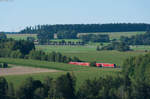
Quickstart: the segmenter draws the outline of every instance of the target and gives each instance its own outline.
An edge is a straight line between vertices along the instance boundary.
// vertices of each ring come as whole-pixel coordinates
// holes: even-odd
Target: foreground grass
[[[76,84],[77,84],[76,88],[78,89],[79,88],[81,84],[83,84],[85,80],[89,79],[93,79],[101,77],[104,77],[108,75],[115,76],[119,75],[121,70],[120,69],[104,68],[92,68],[91,70],[85,71],[74,71],[69,73],[72,73],[76,78],[76,82],[77,80]],[[19,88],[17,87],[20,86],[20,85],[25,79],[29,77],[33,77],[34,79],[43,81],[45,78],[46,77],[48,76],[54,78],[54,79],[62,75],[68,73],[66,72],[57,72],[53,73],[44,73],[34,74],[18,75],[5,76],[5,77],[8,81],[9,82],[15,83],[14,84],[15,88]]]

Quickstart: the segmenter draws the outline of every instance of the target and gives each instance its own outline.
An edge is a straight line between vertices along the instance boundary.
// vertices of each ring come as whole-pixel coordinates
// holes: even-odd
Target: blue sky
[[[136,23],[150,23],[150,5],[150,0],[0,0],[0,31],[18,31],[23,28],[27,26],[33,26],[39,24],[75,24],[106,23],[129,23],[127,22]]]

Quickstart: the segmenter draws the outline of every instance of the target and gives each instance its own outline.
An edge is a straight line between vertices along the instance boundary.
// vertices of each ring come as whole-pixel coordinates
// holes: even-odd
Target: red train
[[[104,63],[96,63],[96,66],[99,67],[107,67],[116,68],[116,64]]]
[[[86,62],[69,62],[69,64],[77,65],[84,66],[90,66],[90,63]]]
[[[96,66],[99,67],[103,67],[116,68],[116,64],[104,63],[96,63]],[[90,63],[86,62],[69,62],[69,64],[77,65],[84,66],[90,66]]]

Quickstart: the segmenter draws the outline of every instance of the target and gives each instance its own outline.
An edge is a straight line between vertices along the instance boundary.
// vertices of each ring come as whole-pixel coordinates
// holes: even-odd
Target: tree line
[[[64,40],[58,41],[52,41],[50,40],[46,42],[42,42],[38,41],[40,42],[36,41],[38,42],[37,45],[39,44],[42,45],[72,45],[70,46],[75,45],[73,46],[82,45],[86,44],[82,41],[68,41]]]
[[[46,77],[42,83],[40,80],[35,80],[31,77],[27,78],[15,91],[13,84],[12,83],[8,83],[6,79],[4,77],[0,77],[0,99],[109,99],[117,99],[117,96],[119,99],[119,94],[116,92],[119,87],[120,83],[122,83],[122,80],[119,76],[118,78],[116,77],[114,78],[110,76],[108,76],[104,78],[100,77],[99,79],[91,80],[89,80],[89,79],[84,82],[84,84],[80,85],[79,90],[76,90],[76,78],[72,72],[72,74],[68,73],[66,74],[61,76],[55,79],[54,79],[50,77]]]
[[[29,54],[24,57],[27,59],[42,60],[44,61],[57,62],[67,63],[72,61],[75,62],[79,62],[83,61],[81,60],[77,57],[71,57],[73,58],[69,57],[68,57],[64,55],[62,55],[62,54],[58,52],[54,52],[54,51],[50,53],[46,53],[42,51],[35,50],[31,50]]]
[[[5,63],[0,63],[0,68],[8,68],[8,64],[4,62]]]
[[[120,40],[123,42],[124,42],[129,45],[150,45],[150,31],[148,31],[144,34],[136,35],[131,37],[127,37],[121,36]]]
[[[86,35],[82,35],[78,37],[85,43],[88,43],[89,41],[92,42],[110,42],[110,39],[108,35],[102,34],[96,34],[98,35],[92,34],[88,34]]]
[[[146,31],[147,28],[150,27],[150,24],[140,23],[112,23],[108,24],[65,24],[49,25],[38,25],[31,27],[27,27],[19,32],[20,33],[34,34],[45,33],[50,33],[54,34],[55,33],[59,33],[61,31],[74,31],[78,33],[86,33],[103,32],[119,32],[136,31]]]
[[[46,53],[42,51],[38,50],[35,50],[35,46],[33,42],[28,41],[24,40],[17,40],[17,41],[12,39],[6,39],[8,38],[3,39],[0,39],[0,57],[3,57],[18,58],[30,59],[41,60],[53,62],[60,62],[67,63],[71,61],[82,61],[76,57],[71,58],[61,54],[62,53],[51,52],[53,53]]]
[[[84,83],[81,84],[77,90],[76,87],[76,83],[77,79],[75,75],[73,73],[69,73],[62,75],[55,79],[54,79],[50,77],[46,77],[44,81],[42,82],[39,80],[34,80],[34,79],[30,77],[28,78],[15,90],[12,83],[8,83],[4,77],[0,77],[0,99],[149,99],[150,95],[150,77],[149,79],[150,74],[149,72],[150,68],[149,63],[150,65],[150,53],[145,55],[140,56],[132,57],[129,58],[124,61],[122,71],[118,73],[114,76],[111,75],[107,76],[101,76],[101,77],[90,80],[90,79],[85,80]]]
[[[147,32],[144,34],[139,34],[129,37],[122,36],[121,35],[120,40],[116,41],[116,40],[113,41],[109,44],[105,46],[97,46],[97,50],[96,48],[97,51],[106,50],[111,50],[126,51],[130,51],[131,49],[130,50],[130,45],[150,45],[150,32],[148,29]]]
[[[124,51],[130,51],[131,50],[129,45],[123,42],[111,42],[111,43],[105,46],[97,46],[96,50],[98,51],[105,50],[111,50]]]

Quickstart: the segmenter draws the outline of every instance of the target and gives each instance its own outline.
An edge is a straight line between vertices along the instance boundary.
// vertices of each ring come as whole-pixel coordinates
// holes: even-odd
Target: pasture
[[[150,51],[150,46],[148,45],[137,45],[135,46],[130,46],[132,50],[133,49],[135,51],[147,51],[145,50]]]
[[[98,68],[100,69],[93,69],[89,71],[77,71],[69,72],[75,76],[77,83],[76,81],[77,86],[76,86],[77,88],[75,89],[78,89],[80,85],[84,83],[85,80],[89,79],[93,79],[101,77],[104,77],[108,75],[115,76],[120,75],[120,69],[112,69],[108,68],[110,69],[100,68],[102,69]],[[25,79],[29,77],[33,77],[34,79],[43,81],[45,78],[46,77],[48,76],[54,78],[54,79],[62,75],[62,74],[66,74],[68,72],[49,72],[45,73],[41,73],[33,74],[17,75],[9,75],[4,77],[9,81],[7,82],[11,82],[14,83],[14,87],[17,88],[18,88],[18,87]]]
[[[33,74],[29,73],[31,74],[17,75],[4,75],[5,78],[10,82],[14,83],[15,88],[19,88],[18,87],[25,79],[29,77],[34,77],[32,78],[37,79],[43,81],[45,77],[49,76],[50,77],[54,78],[58,77],[63,74],[66,74],[68,72],[72,73],[76,78],[77,82],[77,88],[87,79],[92,79],[102,77],[104,77],[108,75],[116,76],[120,74],[121,70],[122,69],[106,68],[89,67],[80,66],[70,65],[71,64],[57,63],[49,62],[33,60],[14,59],[6,58],[0,58],[0,62],[9,62],[7,63],[12,64],[18,66],[27,67],[46,68],[51,70],[52,69],[60,71],[61,69],[61,72],[54,72],[40,73],[36,73],[35,75],[33,71]]]
[[[106,32],[102,33],[104,32],[96,33],[79,33],[78,36],[82,35],[93,34],[105,34],[109,35],[109,36],[111,40],[114,39],[118,39],[122,36],[130,37],[136,35],[140,34],[144,34],[146,32],[144,31],[140,32],[142,31],[139,32],[137,31],[135,32]]]
[[[92,68],[88,67],[80,66],[77,66],[63,63],[51,62],[43,61],[35,60],[21,59],[6,58],[0,58],[0,62],[8,62],[6,63],[20,66],[34,67],[37,68],[45,68],[58,70],[65,71],[86,71]]]
[[[135,56],[141,55],[147,53],[143,51],[139,52],[139,51],[118,52],[120,51],[96,51],[96,46],[53,46],[43,45],[39,45],[41,46],[37,46],[35,47],[39,50],[42,50],[46,52],[51,52],[53,51],[60,52],[65,55],[70,57],[74,57],[75,56],[81,59],[81,60],[90,62],[93,61],[108,63],[113,63],[119,65],[120,67],[125,59],[130,57]]]

